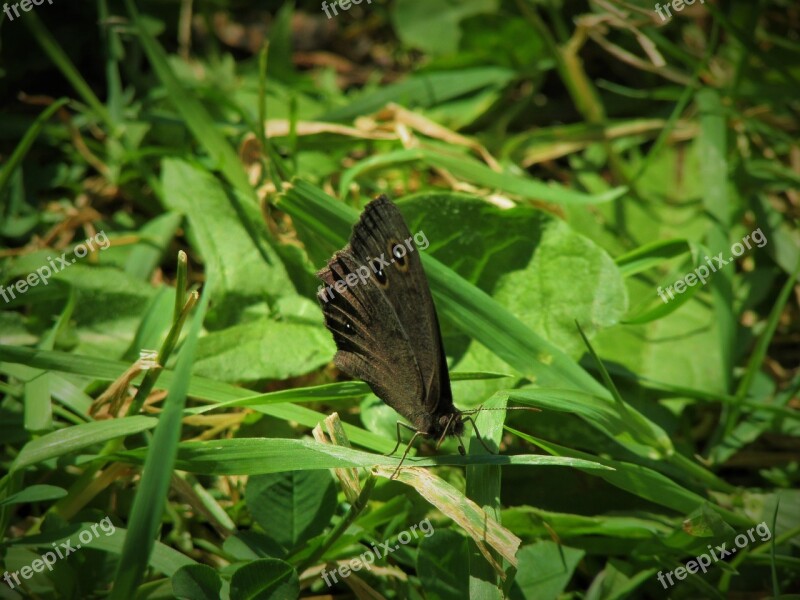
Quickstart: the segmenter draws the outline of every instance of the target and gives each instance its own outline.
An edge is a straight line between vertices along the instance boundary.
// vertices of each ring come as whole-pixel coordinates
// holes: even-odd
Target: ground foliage
[[[195,0],[176,2],[24,2],[0,21],[0,465],[0,572],[23,574],[0,585],[2,598],[427,598],[762,598],[800,593],[798,286],[800,7],[788,0],[674,2],[666,7],[643,1],[473,0],[367,0],[332,11],[329,4]],[[472,435],[466,457],[449,440],[438,450],[423,442],[392,482],[396,414],[359,383],[348,381],[331,363],[335,348],[316,301],[316,270],[345,242],[362,206],[382,192],[396,200],[412,232],[423,232],[430,245],[420,251],[438,309],[458,408],[533,406],[542,411],[483,411],[476,420],[484,438],[498,453],[488,455]],[[679,570],[723,544],[736,551],[698,574]],[[37,559],[80,540],[82,546],[45,569]]]

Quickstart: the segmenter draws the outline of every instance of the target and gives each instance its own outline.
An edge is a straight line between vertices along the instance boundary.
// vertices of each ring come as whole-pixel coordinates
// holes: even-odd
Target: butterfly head
[[[430,436],[440,440],[447,436],[451,436],[460,437],[464,431],[464,425],[461,412],[455,408],[452,412],[440,414],[433,417],[429,431]]]

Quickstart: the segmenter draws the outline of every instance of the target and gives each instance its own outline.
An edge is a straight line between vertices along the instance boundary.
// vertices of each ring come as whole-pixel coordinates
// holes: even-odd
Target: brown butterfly
[[[400,426],[415,432],[398,465],[395,476],[417,436],[436,438],[438,447],[446,436],[456,436],[460,441],[459,451],[464,454],[462,436],[465,422],[475,423],[470,415],[455,408],[436,310],[418,252],[413,244],[422,233],[412,236],[399,210],[386,196],[381,195],[367,205],[352,231],[350,242],[335,254],[317,275],[324,283],[317,296],[323,310],[326,326],[332,333],[338,349],[333,362],[340,370],[367,383],[375,394],[414,425],[397,422],[397,444],[390,454],[396,451],[400,442]],[[491,452],[475,429],[477,438]]]

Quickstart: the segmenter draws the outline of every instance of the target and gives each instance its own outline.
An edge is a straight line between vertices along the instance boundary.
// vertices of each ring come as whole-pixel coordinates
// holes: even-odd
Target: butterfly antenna
[[[533,407],[497,407],[483,408],[482,406],[475,409],[461,410],[460,412],[465,415],[470,415],[475,414],[481,411],[502,410],[510,411],[511,410],[526,410],[530,411],[541,412],[541,409]]]

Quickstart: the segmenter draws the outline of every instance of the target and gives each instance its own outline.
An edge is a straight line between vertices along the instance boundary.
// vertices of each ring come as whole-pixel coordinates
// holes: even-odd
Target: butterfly
[[[331,332],[338,349],[333,362],[344,373],[366,382],[375,394],[412,424],[397,422],[397,443],[390,454],[394,454],[400,443],[400,427],[406,427],[414,433],[393,476],[397,473],[417,436],[437,438],[437,449],[446,436],[455,436],[460,442],[459,451],[464,454],[462,436],[465,422],[475,423],[470,415],[476,411],[460,411],[454,406],[449,374],[436,310],[418,251],[414,243],[422,232],[412,236],[398,208],[382,194],[368,204],[353,229],[349,243],[335,254],[317,275],[323,282],[317,296],[323,311],[326,326]],[[475,429],[477,438],[490,451]]]

